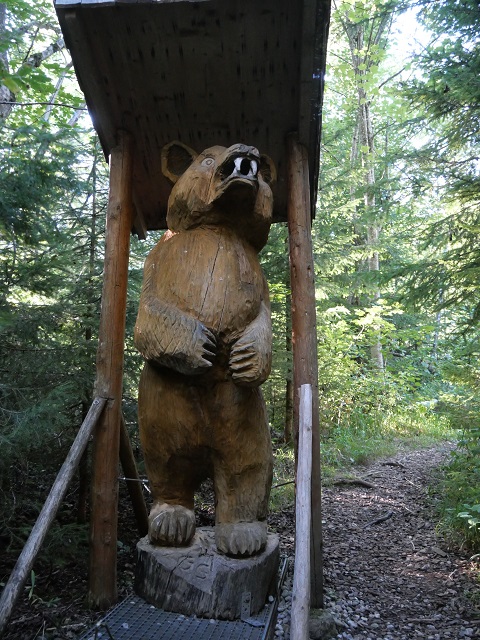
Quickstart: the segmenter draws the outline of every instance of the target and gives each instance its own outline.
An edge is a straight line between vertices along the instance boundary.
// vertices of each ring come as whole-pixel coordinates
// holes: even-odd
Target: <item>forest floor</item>
[[[337,638],[345,640],[440,640],[468,638],[480,638],[480,559],[460,550],[437,532],[435,517],[435,486],[439,478],[441,466],[454,445],[445,444],[432,449],[399,451],[394,457],[378,460],[366,466],[355,467],[349,475],[338,475],[332,484],[323,489],[323,512],[325,607],[334,615],[339,633]],[[284,547],[293,546],[293,530],[284,541]],[[288,615],[284,624],[284,636],[288,639]],[[353,479],[360,481],[352,485]]]
[[[349,475],[340,474],[323,491],[323,504],[326,607],[336,620],[339,633],[336,637],[343,640],[454,640],[464,638],[480,638],[480,568],[478,560],[451,544],[436,531],[435,514],[435,486],[441,466],[453,445],[445,444],[426,450],[401,450],[395,456],[352,469]],[[35,639],[64,640],[75,638],[91,626],[98,615],[86,609],[84,602],[86,587],[86,563],[77,559],[58,569],[41,562],[35,569],[35,586],[25,589],[25,595],[17,605],[3,640],[31,640]],[[127,499],[123,496],[121,509],[119,559],[119,594],[122,599],[131,592],[136,534]],[[271,515],[269,527],[280,535],[282,555],[293,557],[294,547],[293,507]],[[284,610],[275,637],[289,638],[289,614]],[[6,578],[16,559],[7,555],[1,559],[0,576]],[[205,512],[203,524],[208,524],[209,515]]]

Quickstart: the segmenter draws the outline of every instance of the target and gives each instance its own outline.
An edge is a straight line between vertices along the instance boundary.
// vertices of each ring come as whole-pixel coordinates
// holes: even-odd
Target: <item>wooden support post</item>
[[[120,442],[120,460],[126,480],[126,483],[136,519],[139,532],[142,537],[148,534],[148,512],[132,448],[130,440],[123,416],[122,414],[121,419]]]
[[[29,575],[50,526],[54,519],[74,474],[94,428],[106,403],[105,398],[95,398],[82,424],[67,456],[59,472],[41,511],[8,581],[3,590],[0,600],[0,637],[2,636],[16,602]]]
[[[312,389],[310,384],[301,385],[300,392],[299,421],[298,457],[296,493],[295,561],[291,615],[291,627],[290,636],[291,640],[309,640],[309,621],[311,582],[310,552],[311,540],[311,505],[312,439]]]
[[[311,497],[312,519],[311,552],[312,556],[311,587],[311,605],[316,608],[323,608],[323,576],[321,504],[320,448],[317,345],[316,334],[316,314],[313,251],[311,230],[308,155],[306,148],[298,142],[297,136],[293,134],[287,138],[288,152],[288,220],[290,247],[290,260],[292,303],[292,331],[295,402],[294,420],[296,437],[298,438],[299,395],[298,391],[303,384],[310,384],[312,389],[312,490]]]
[[[108,398],[108,403],[95,432],[93,459],[90,541],[89,586],[88,600],[91,607],[105,609],[117,601],[117,576],[116,571],[117,549],[118,480],[124,346],[129,251],[133,209],[132,200],[132,173],[133,139],[129,133],[119,132],[117,146],[112,149],[110,159],[110,189],[107,213],[105,247],[104,276],[97,359],[96,395]]]

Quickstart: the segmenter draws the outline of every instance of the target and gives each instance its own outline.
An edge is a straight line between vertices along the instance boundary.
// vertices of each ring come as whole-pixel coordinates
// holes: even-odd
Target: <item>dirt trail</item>
[[[410,640],[420,638],[439,640],[466,638],[480,638],[480,583],[479,564],[449,547],[446,541],[436,534],[432,501],[429,491],[435,470],[445,459],[452,447],[447,445],[435,449],[403,452],[391,458],[354,470],[356,476],[370,483],[372,487],[343,484],[337,484],[324,489],[323,507],[325,555],[325,583],[328,607],[345,626],[338,637],[347,640]]]

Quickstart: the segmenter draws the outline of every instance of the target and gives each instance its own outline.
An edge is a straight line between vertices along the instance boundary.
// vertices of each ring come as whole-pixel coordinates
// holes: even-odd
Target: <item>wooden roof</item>
[[[274,159],[279,178],[274,189],[274,220],[286,220],[286,134],[298,131],[300,141],[308,147],[311,173],[312,209],[315,203],[318,173],[321,107],[330,4],[330,0],[85,0],[55,0],[56,11],[95,127],[107,156],[114,145],[117,129],[125,129],[134,135],[135,143],[133,193],[137,213],[135,229],[142,237],[148,229],[164,228],[168,196],[172,187],[161,173],[160,150],[168,142],[178,139],[198,151],[217,144],[228,146],[237,142],[253,145]]]

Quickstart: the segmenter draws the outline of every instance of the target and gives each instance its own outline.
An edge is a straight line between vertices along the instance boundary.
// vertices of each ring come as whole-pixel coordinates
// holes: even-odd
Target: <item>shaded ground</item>
[[[2,640],[70,640],[77,637],[93,625],[99,617],[99,613],[86,608],[88,552],[88,527],[76,527],[71,525],[72,516],[76,510],[76,492],[72,491],[67,497],[55,522],[53,541],[49,536],[43,548],[43,552],[34,567],[34,587],[28,579],[24,594],[17,604]],[[120,495],[118,559],[118,584],[119,598],[124,599],[132,590],[134,567],[135,546],[139,536],[126,491],[123,487]],[[18,556],[18,552],[0,548],[0,582],[6,582]],[[55,541],[62,539],[62,546],[56,555]],[[72,546],[71,553],[68,548],[69,538]]]
[[[326,607],[332,611],[343,629],[338,638],[360,640],[413,640],[419,638],[438,640],[480,637],[480,564],[452,547],[437,534],[433,517],[435,497],[429,489],[434,481],[434,471],[443,461],[451,446],[429,450],[403,452],[390,459],[377,461],[369,466],[355,469],[354,474],[372,487],[338,483],[324,489],[323,502]],[[286,534],[285,544],[290,546],[290,535]]]
[[[353,470],[355,476],[372,485],[335,484],[324,489],[324,523],[326,604],[341,625],[339,640],[395,640],[480,638],[480,596],[479,565],[466,554],[450,548],[447,542],[436,535],[433,514],[434,496],[428,490],[434,480],[433,472],[451,448],[447,446],[431,450],[399,453],[395,457]],[[58,569],[44,562],[36,566],[36,583],[29,598],[29,589],[17,607],[4,640],[71,639],[82,633],[98,616],[85,608],[83,602],[86,590],[86,554]],[[124,497],[120,524],[119,579],[121,598],[130,592],[133,573],[133,553],[137,536],[126,497]],[[283,555],[293,555],[294,545],[293,508],[271,515],[270,527],[280,533]],[[5,554],[1,558],[0,575],[4,581],[16,558]],[[209,509],[202,509],[202,524],[211,524]],[[288,638],[288,616],[284,617],[283,637]]]

